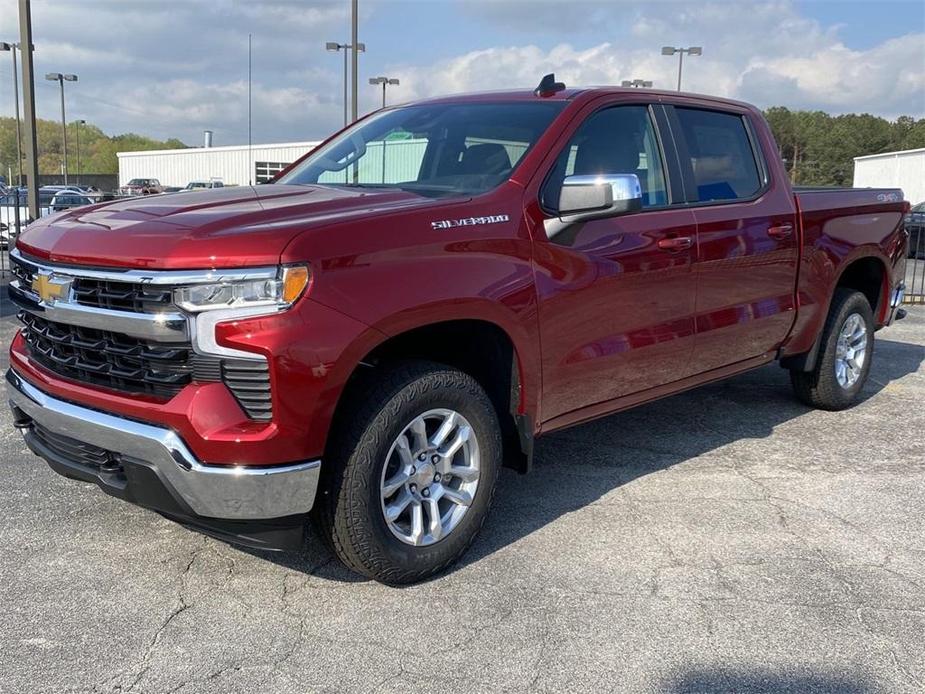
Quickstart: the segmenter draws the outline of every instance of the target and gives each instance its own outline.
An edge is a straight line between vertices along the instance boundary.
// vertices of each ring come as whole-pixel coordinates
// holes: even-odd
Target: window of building
[[[290,165],[291,162],[255,162],[255,180],[257,184],[261,184],[266,183],[273,179],[277,174]]]

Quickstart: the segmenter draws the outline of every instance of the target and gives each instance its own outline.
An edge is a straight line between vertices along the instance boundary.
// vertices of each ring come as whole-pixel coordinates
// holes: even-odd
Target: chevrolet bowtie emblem
[[[32,289],[44,303],[51,305],[58,301],[65,301],[68,299],[72,283],[71,278],[58,276],[48,273],[39,273],[34,278],[32,284]]]

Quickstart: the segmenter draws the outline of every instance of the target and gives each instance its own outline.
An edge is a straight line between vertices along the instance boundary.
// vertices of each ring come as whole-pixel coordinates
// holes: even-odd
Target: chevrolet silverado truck
[[[14,420],[29,448],[58,472],[216,537],[264,549],[296,549],[311,518],[348,568],[393,585],[416,581],[442,570],[463,554],[485,521],[501,467],[529,471],[536,437],[777,361],[790,372],[796,396],[812,407],[841,411],[856,401],[871,368],[875,331],[901,316],[908,204],[897,189],[792,189],[761,111],[744,103],[683,93],[612,88],[570,89],[547,76],[538,89],[437,98],[376,112],[338,133],[266,184],[115,201],[64,212],[30,224],[12,251],[14,279],[9,288],[23,325],[11,344],[7,379]]]

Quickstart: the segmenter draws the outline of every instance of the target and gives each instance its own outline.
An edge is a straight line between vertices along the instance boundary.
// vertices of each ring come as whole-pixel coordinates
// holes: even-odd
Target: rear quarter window
[[[762,188],[762,180],[744,121],[741,115],[713,111],[676,107],[675,111],[686,141],[699,202],[731,201],[753,197]]]

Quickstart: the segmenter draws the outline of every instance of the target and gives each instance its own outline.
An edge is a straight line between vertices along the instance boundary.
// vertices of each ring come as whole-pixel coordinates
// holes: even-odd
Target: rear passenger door
[[[795,316],[795,282],[798,258],[798,235],[794,201],[788,185],[771,178],[748,111],[714,110],[677,105],[668,109],[685,183],[685,193],[697,225],[697,242],[693,268],[696,281],[694,373],[701,373],[774,351],[786,337]]]

